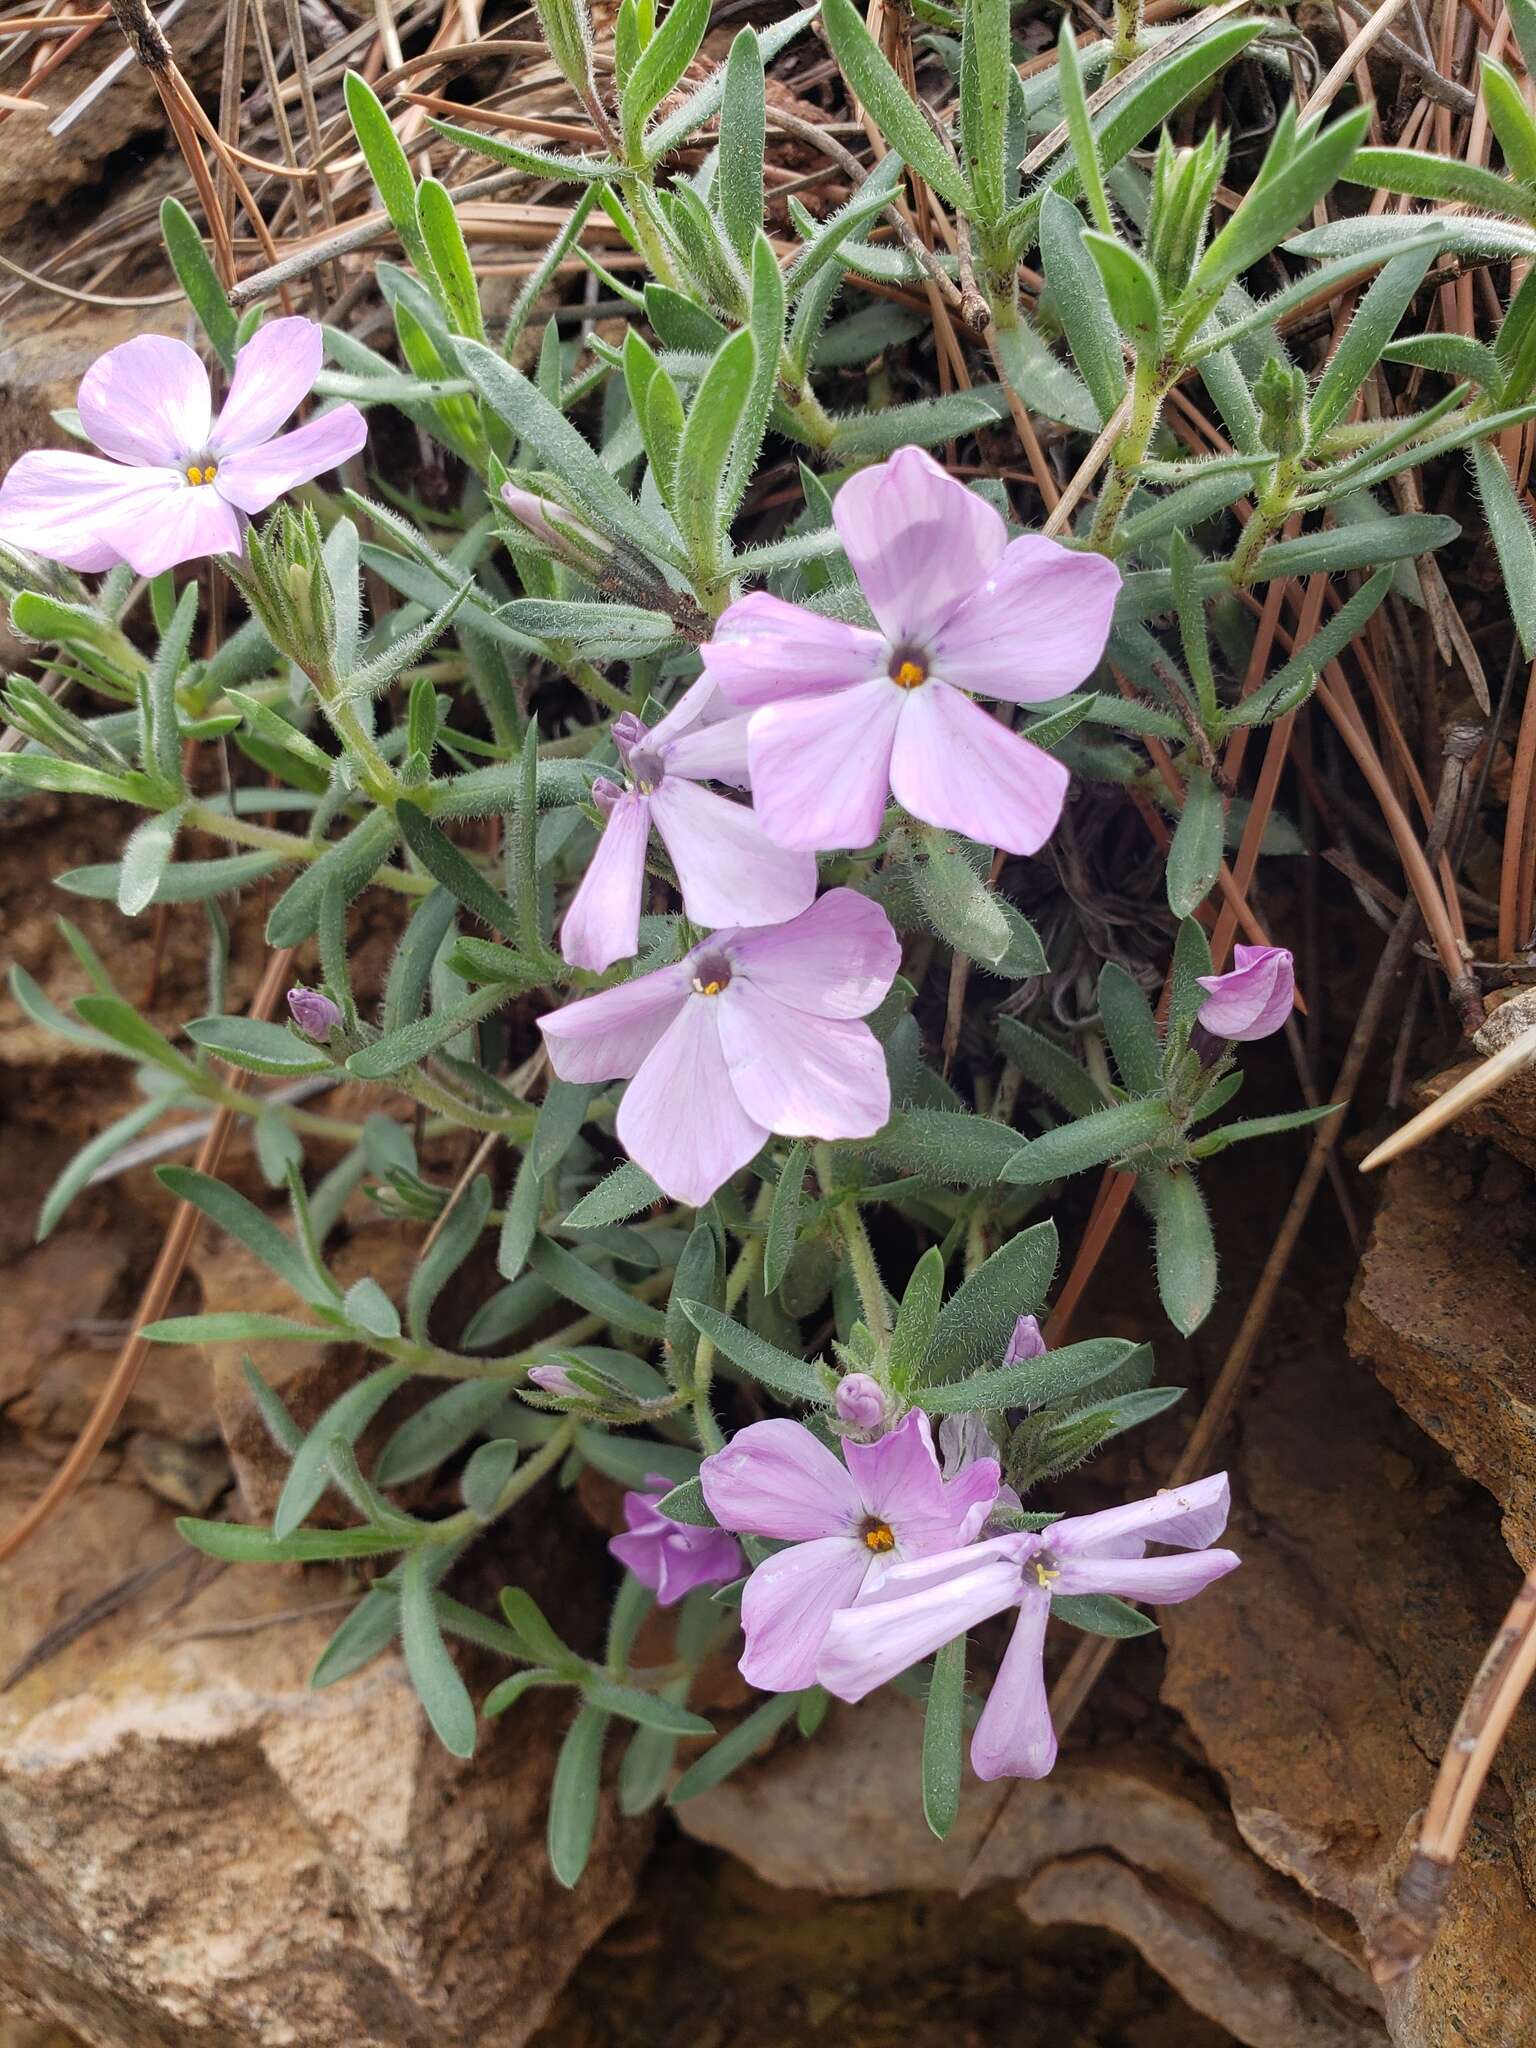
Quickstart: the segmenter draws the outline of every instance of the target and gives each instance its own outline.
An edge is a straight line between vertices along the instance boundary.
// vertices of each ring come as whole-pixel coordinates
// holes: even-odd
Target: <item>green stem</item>
[[[331,842],[309,840],[238,817],[207,802],[195,801],[184,806],[183,823],[235,844],[275,853],[287,861],[304,864],[315,861],[331,850]],[[430,877],[387,866],[374,873],[373,882],[409,896],[425,896],[436,886]]]
[[[695,1353],[692,1381],[692,1402],[696,1433],[700,1446],[710,1453],[723,1447],[724,1438],[709,1403],[709,1391],[717,1348],[709,1338],[701,1335]],[[723,1306],[728,1314],[744,1292],[762,1259],[765,1239],[755,1235],[745,1243],[727,1278]],[[773,1190],[765,1185],[759,1194],[753,1216],[761,1215],[771,1203]]]
[[[835,1202],[835,1215],[846,1244],[866,1324],[882,1353],[888,1348],[890,1333],[886,1313],[884,1288],[870,1242],[856,1202],[850,1198]],[[813,1147],[813,1156],[818,1180],[825,1196],[834,1197],[833,1172],[829,1147],[822,1142]]]
[[[1140,356],[1133,371],[1131,415],[1111,454],[1110,471],[1100,495],[1087,545],[1105,554],[1114,554],[1115,530],[1136,485],[1138,469],[1145,458],[1159,418],[1167,386],[1162,365]]]

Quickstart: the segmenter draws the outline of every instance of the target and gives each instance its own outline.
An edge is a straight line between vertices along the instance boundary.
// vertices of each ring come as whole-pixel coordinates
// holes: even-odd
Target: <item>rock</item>
[[[1536,1561],[1536,1277],[1528,1247],[1536,1231],[1536,1197],[1529,1176],[1502,1153],[1486,1154],[1455,1136],[1409,1152],[1388,1170],[1380,1209],[1350,1300],[1347,1335],[1354,1353],[1368,1360],[1401,1406],[1451,1454],[1460,1469],[1491,1491],[1504,1511],[1505,1540],[1524,1568]]]
[[[150,1431],[140,1431],[128,1440],[125,1471],[164,1501],[186,1514],[205,1515],[231,1482],[232,1474],[228,1459],[220,1446],[192,1446]]]
[[[567,1711],[554,1694],[535,1695],[482,1732],[481,1753],[469,1764],[450,1759],[432,1739],[399,1659],[389,1654],[326,1692],[310,1692],[306,1674],[337,1621],[342,1572],[223,1570],[210,1584],[158,1505],[137,1488],[110,1484],[87,1486],[4,1573],[0,1659],[9,1662],[67,1602],[100,1592],[138,1564],[186,1555],[187,1571],[104,1618],[0,1700],[0,2001],[74,2029],[96,2048],[403,2048],[520,2048],[536,2030],[582,1952],[628,1906],[650,1836],[645,1824],[618,1823],[606,1801],[586,1881],[568,1893],[550,1876],[541,1845],[549,1779]],[[200,1591],[161,1611],[196,1569]]]
[[[1509,1075],[1492,1094],[1486,1096],[1456,1119],[1455,1128],[1466,1135],[1496,1143],[1528,1167],[1536,1168],[1536,1064],[1536,1060]],[[1459,1063],[1424,1083],[1416,1093],[1425,1102],[1434,1101],[1536,1023],[1536,989],[1512,988],[1490,994],[1488,1019],[1473,1037],[1480,1058]]]
[[[742,1857],[758,1875],[781,1887],[811,1885],[843,1897],[912,1889],[959,1890],[994,1819],[982,1869],[988,1879],[1027,1879],[1020,1901],[1032,1918],[1089,1920],[1117,1928],[1166,1974],[1183,1997],[1258,2048],[1385,2048],[1377,1998],[1362,1965],[1294,1887],[1279,1880],[1248,1852],[1196,1773],[1143,1751],[1064,1759],[1050,1779],[1012,1789],[966,1781],[957,1825],[942,1845],[928,1832],[919,1801],[922,1712],[901,1697],[886,1693],[853,1710],[836,1708],[814,1742],[790,1744],[677,1810],[680,1823],[693,1835]],[[1070,1873],[1085,1862],[1116,1872],[1112,1918],[1091,1909],[1091,1897]]]
[[[1367,1927],[1379,1911],[1467,1688],[1518,1581],[1487,1502],[1347,1358],[1322,1303],[1311,1334],[1252,1396],[1233,1470],[1234,1522],[1229,1538],[1245,1565],[1195,1601],[1159,1615],[1168,1652],[1164,1699],[1181,1713],[1226,1785],[1238,1830],[1253,1849],[1317,1900]],[[1440,1939],[1419,1971],[1387,1993],[1387,2025],[1398,2048],[1510,2048],[1536,2038],[1536,2003],[1528,1961],[1536,1949],[1536,1912],[1527,1874],[1536,1864],[1536,1733],[1528,1714],[1513,1721],[1468,1836]],[[1419,1281],[1411,1268],[1400,1275],[1408,1313]]]
[[[94,101],[58,138],[49,134],[47,122],[26,115],[25,144],[8,148],[0,157],[0,230],[13,232],[36,206],[51,210],[41,240],[44,254],[57,254],[61,239],[59,210],[71,193],[102,176],[108,157],[139,137],[153,136],[171,148],[164,112],[148,71],[131,60]],[[225,23],[218,11],[186,6],[168,33],[176,62],[198,94],[217,88]],[[59,114],[112,63],[126,52],[126,44],[109,19],[41,88],[37,100],[52,114]],[[124,187],[116,183],[112,198],[120,203]]]
[[[1047,1864],[1020,1892],[1020,1905],[1038,1926],[1062,1923],[1109,1927],[1130,1942],[1197,2009],[1216,2017],[1251,2048],[1306,2048],[1344,2042],[1380,2042],[1384,2037],[1378,2020],[1341,2014],[1336,2000],[1303,1967],[1287,1973],[1262,1943],[1248,1940],[1181,1892],[1162,1887],[1111,1855],[1089,1854]]]

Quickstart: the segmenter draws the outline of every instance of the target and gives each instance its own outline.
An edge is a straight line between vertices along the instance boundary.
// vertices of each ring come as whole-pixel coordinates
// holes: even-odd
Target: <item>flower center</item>
[[[920,650],[904,647],[898,647],[892,651],[888,669],[889,678],[901,689],[910,690],[917,688],[927,680],[929,672],[927,662]]]
[[[697,963],[697,969],[691,984],[694,993],[708,997],[718,996],[728,987],[732,978],[730,964],[723,954],[703,956]]]
[[[895,1545],[895,1535],[889,1524],[874,1517],[868,1517],[858,1530],[862,1541],[871,1553],[882,1554],[891,1551]]]
[[[640,793],[650,795],[664,778],[665,771],[662,757],[655,751],[641,747],[630,752],[627,765],[636,787]]]
[[[195,486],[212,483],[217,475],[217,464],[210,460],[201,465],[194,463],[187,466],[184,472],[188,482]]]
[[[1047,1550],[1039,1553],[1030,1563],[1036,1575],[1039,1586],[1047,1591],[1051,1584],[1061,1576],[1061,1569],[1052,1553]]]

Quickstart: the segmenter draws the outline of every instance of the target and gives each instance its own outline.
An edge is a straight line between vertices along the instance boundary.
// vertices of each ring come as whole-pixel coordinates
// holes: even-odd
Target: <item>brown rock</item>
[[[1350,1300],[1348,1332],[1351,1349],[1370,1361],[1395,1398],[1454,1458],[1459,1468],[1492,1492],[1505,1512],[1505,1540],[1523,1567],[1536,1561],[1536,1282],[1527,1247],[1536,1230],[1536,1197],[1528,1177],[1502,1154],[1484,1162],[1464,1141],[1452,1138],[1409,1153],[1388,1170],[1381,1208]],[[1458,1182],[1471,1160],[1481,1168],[1471,1199],[1461,1199]]]
[[[847,1897],[910,1889],[959,1890],[990,1827],[996,1821],[982,1867],[987,1878],[1029,1878],[1021,1900],[1038,1919],[1087,1918],[1116,1927],[1167,1973],[1179,1993],[1255,2048],[1380,2048],[1386,2041],[1374,1992],[1355,1953],[1345,1953],[1327,1919],[1250,1855],[1196,1774],[1144,1753],[1065,1759],[1048,1781],[1013,1787],[966,1782],[957,1826],[942,1845],[926,1829],[919,1798],[922,1715],[914,1705],[890,1693],[834,1714],[813,1742],[788,1746],[677,1811],[689,1833],[742,1857],[757,1874],[780,1886],[809,1885]],[[1068,1875],[1083,1859],[1117,1872],[1113,1915],[1076,1912],[1086,1896]],[[1219,1989],[1224,1971],[1237,1973],[1229,1996]]]
[[[482,1731],[481,1754],[469,1765],[448,1758],[431,1737],[398,1658],[387,1655],[331,1690],[310,1692],[306,1674],[335,1624],[341,1572],[226,1570],[189,1601],[157,1619],[171,1581],[159,1581],[152,1603],[120,1608],[0,1699],[0,1999],[75,2029],[96,2048],[458,2048],[520,2048],[537,2028],[580,1954],[629,1903],[649,1831],[604,1811],[585,1884],[573,1894],[555,1884],[542,1853],[543,1815],[565,1708],[548,1694]],[[179,1550],[168,1516],[137,1488],[88,1486],[5,1574],[0,1655],[26,1647],[67,1588],[99,1592],[133,1564]]]
[[[1469,1682],[1518,1580],[1482,1495],[1447,1478],[1443,1462],[1377,1387],[1352,1367],[1320,1316],[1311,1343],[1259,1390],[1233,1471],[1234,1523],[1229,1538],[1245,1565],[1195,1601],[1159,1615],[1169,1653],[1164,1698],[1182,1713],[1226,1784],[1237,1825],[1247,1843],[1319,1901],[1345,1910],[1363,1927],[1374,1919]],[[1536,1731],[1516,1717],[1480,1806],[1451,1893],[1443,1934],[1420,1971],[1388,1992],[1387,2019],[1396,2048],[1513,2048],[1536,2039],[1536,2006],[1528,1960],[1536,1950],[1536,1915],[1527,1876],[1536,1854],[1530,1787],[1536,1780]],[[1386,1460],[1397,1456],[1413,1464],[1415,1483],[1394,1485]]]

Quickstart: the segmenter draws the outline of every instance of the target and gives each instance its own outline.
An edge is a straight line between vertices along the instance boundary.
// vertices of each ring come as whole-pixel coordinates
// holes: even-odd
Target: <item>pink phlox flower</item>
[[[1039,1534],[1011,1534],[900,1565],[860,1592],[857,1603],[837,1613],[826,1632],[815,1675],[836,1697],[855,1702],[979,1623],[1014,1606],[1019,1610],[1014,1632],[972,1740],[971,1761],[978,1778],[1044,1777],[1054,1764],[1058,1746],[1049,1713],[1043,1666],[1044,1637],[1053,1595],[1109,1594],[1162,1606],[1186,1600],[1238,1566],[1240,1559],[1230,1550],[1208,1548],[1225,1527],[1229,1509],[1228,1477],[1221,1474],[1117,1508],[1058,1521]],[[1187,1554],[1146,1556],[1148,1542],[1174,1546]]]
[[[863,1019],[887,994],[900,961],[900,945],[884,909],[850,889],[833,889],[786,924],[720,930],[678,962],[548,1013],[538,1020],[557,1076],[575,1082],[628,1080],[615,1125],[621,1144],[671,1198],[699,1206],[761,1149],[771,1134],[828,1139],[871,1137],[890,1118],[890,1092],[884,1053]]]
[[[743,1574],[746,1565],[738,1542],[725,1530],[680,1523],[660,1511],[657,1505],[673,1484],[659,1474],[647,1476],[646,1489],[625,1492],[622,1505],[628,1533],[610,1539],[609,1552],[655,1594],[659,1605],[672,1606],[695,1589],[729,1583]]]
[[[560,937],[563,955],[571,964],[599,972],[637,951],[648,838],[653,825],[673,863],[687,915],[698,925],[772,925],[793,917],[807,908],[816,894],[817,872],[814,854],[785,849],[767,837],[751,809],[700,786],[705,780],[746,781],[746,718],[739,715],[720,717],[715,685],[701,677],[672,711],[651,730],[629,712],[614,721],[613,737],[628,779],[626,787],[600,777],[592,792],[606,820],[602,838],[565,915]]]
[[[1009,542],[1000,513],[910,446],[843,483],[834,502],[834,522],[879,630],[864,630],[757,591],[728,606],[701,658],[728,697],[751,710],[749,751],[755,807],[767,834],[787,846],[820,849],[867,847],[878,838],[889,793],[916,818],[1021,855],[1038,851],[1059,820],[1069,778],[1063,764],[980,709],[974,695],[1023,704],[1057,698],[1089,677],[1103,652],[1121,579],[1109,559],[1030,534]]]
[[[88,371],[77,394],[81,426],[103,454],[48,449],[31,451],[16,461],[0,486],[0,538],[79,571],[103,571],[125,561],[140,575],[155,575],[179,563],[221,553],[243,554],[245,523],[285,492],[337,466],[363,447],[368,428],[352,404],[342,404],[284,435],[277,430],[312,389],[323,359],[323,331],[314,321],[292,316],[268,322],[238,351],[227,399],[214,420],[207,371],[191,346],[173,338],[145,334],[107,351]]]
[[[751,1684],[770,1690],[793,1691],[812,1684],[823,1638],[837,1613],[883,1582],[894,1568],[969,1544],[982,1527],[996,1493],[1000,1470],[995,1459],[976,1461],[954,1480],[943,1479],[926,1415],[913,1409],[893,1429],[869,1444],[843,1438],[841,1462],[806,1426],[784,1417],[750,1425],[702,1463],[700,1475],[706,1500],[721,1526],[789,1543],[755,1568],[743,1593],[742,1620],[746,1643],[739,1669]]]
[[[1295,992],[1294,961],[1290,951],[1280,947],[1237,944],[1234,948],[1234,968],[1225,974],[1196,977],[1207,994],[1197,1013],[1197,1022],[1212,1038],[1243,1042],[1265,1038],[1283,1027],[1293,1009]]]

